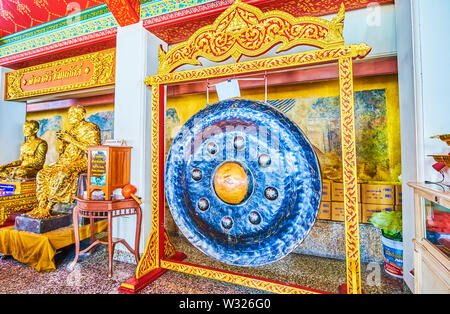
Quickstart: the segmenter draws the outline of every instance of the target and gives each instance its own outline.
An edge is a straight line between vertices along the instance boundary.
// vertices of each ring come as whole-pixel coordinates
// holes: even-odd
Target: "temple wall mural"
[[[355,78],[355,106],[358,168],[358,181],[363,182],[386,182],[395,183],[401,181],[401,152],[395,148],[400,146],[400,127],[397,77],[394,75],[365,78]],[[271,87],[268,88],[268,100],[270,104],[276,107],[299,126],[314,146],[319,159],[323,178],[338,181],[342,180],[339,99],[338,82],[334,81],[328,81]],[[184,123],[195,113],[206,106],[206,94],[192,94],[168,98],[166,110],[167,142],[167,148]],[[241,90],[242,98],[264,100],[264,90],[260,88]],[[210,104],[218,101],[214,92],[210,94]]]
[[[27,120],[37,120],[40,124],[40,128],[38,134],[38,136],[46,140],[48,144],[48,151],[45,165],[46,164],[51,164],[57,160],[58,154],[56,149],[57,145],[56,134],[57,131],[68,128],[67,115],[67,109],[61,109],[27,113]],[[89,122],[93,122],[99,126],[101,131],[102,141],[103,142],[108,139],[112,139],[114,136],[114,104],[107,104],[105,105],[97,105],[85,107],[87,112],[86,120]]]

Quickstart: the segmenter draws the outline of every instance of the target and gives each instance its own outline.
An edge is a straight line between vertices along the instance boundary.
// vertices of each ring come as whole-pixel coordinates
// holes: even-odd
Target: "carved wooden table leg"
[[[136,200],[131,199],[109,200],[110,201],[102,200],[87,200],[76,198],[77,202],[77,205],[74,210],[73,217],[76,243],[76,255],[74,261],[75,264],[79,256],[79,255],[89,251],[92,252],[95,245],[99,244],[108,245],[108,277],[112,277],[113,271],[113,256],[114,258],[115,245],[120,242],[134,255],[134,256],[138,264],[140,259],[139,254],[140,232],[142,221],[142,210]],[[112,234],[113,230],[113,218],[127,215],[136,215],[136,225],[135,246],[134,250],[124,239],[117,238],[113,238]],[[78,223],[78,215],[82,217],[86,217],[90,219],[91,233],[91,245],[84,250],[80,251]],[[108,228],[107,240],[100,239],[96,240],[95,237],[95,218],[107,218]]]
[[[78,218],[79,210],[78,206],[74,206],[76,207],[73,210],[73,224],[74,228],[75,246],[75,257],[72,263],[75,265],[78,259],[79,255],[80,247],[79,228]]]
[[[112,260],[113,258],[114,248],[112,236],[112,213],[110,210],[108,213],[108,258],[109,266],[108,277],[112,277]]]
[[[134,256],[135,254],[136,263],[139,264],[140,258],[139,254],[140,234],[142,218],[142,210],[140,206],[138,206],[134,209],[136,209],[136,228],[135,243]]]
[[[94,218],[89,217],[91,218],[89,218],[90,222],[91,238],[91,244],[93,244],[94,243],[96,239],[95,238],[95,225]],[[90,251],[90,253],[91,255],[94,251],[94,245]]]

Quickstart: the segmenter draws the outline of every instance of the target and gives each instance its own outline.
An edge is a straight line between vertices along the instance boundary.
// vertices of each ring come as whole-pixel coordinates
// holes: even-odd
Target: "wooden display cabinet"
[[[420,294],[450,294],[450,250],[449,245],[450,241],[448,228],[450,216],[450,192],[444,192],[428,185],[416,183],[407,184],[415,190],[415,227],[414,252],[414,271],[415,293]]]
[[[130,170],[131,146],[109,146],[103,145],[101,146],[92,146],[88,148],[88,169],[87,192],[87,199],[91,200],[93,191],[103,191],[106,200],[111,200],[111,195],[115,189],[120,188],[130,183]]]

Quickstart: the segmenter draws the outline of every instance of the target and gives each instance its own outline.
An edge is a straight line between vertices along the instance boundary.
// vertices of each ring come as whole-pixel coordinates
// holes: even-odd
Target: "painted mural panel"
[[[391,167],[389,157],[389,139],[386,121],[386,100],[385,89],[375,89],[355,92],[355,121],[357,145],[358,179],[362,181],[397,181],[400,174],[400,167]],[[334,97],[321,97],[301,98],[279,101],[272,101],[273,105],[282,111],[302,129],[316,148],[316,152],[320,161],[324,178],[335,180],[342,180],[341,153],[341,140],[340,117],[339,96]]]
[[[99,126],[101,131],[102,143],[106,140],[115,138],[114,137],[114,112],[112,111],[108,111],[104,112],[98,112],[89,116],[88,115],[87,121],[97,124]]]
[[[48,145],[48,148],[45,165],[50,164],[56,161],[58,156],[57,147],[58,143],[56,135],[57,131],[62,129],[63,120],[61,115],[52,116],[38,120],[40,127],[38,134],[38,136],[47,141]]]
[[[400,164],[391,163],[390,157],[389,146],[392,146],[392,137],[388,129],[387,120],[387,102],[385,89],[372,89],[355,92],[355,106],[358,168],[358,181],[382,181],[397,182],[401,173]],[[341,140],[339,95],[329,97],[303,97],[269,100],[268,102],[282,112],[299,126],[313,145],[320,162],[323,178],[338,181],[342,179]],[[186,113],[186,106],[179,108],[174,106],[166,110],[167,141],[168,148],[181,126],[178,109]],[[194,106],[191,115],[197,111]]]

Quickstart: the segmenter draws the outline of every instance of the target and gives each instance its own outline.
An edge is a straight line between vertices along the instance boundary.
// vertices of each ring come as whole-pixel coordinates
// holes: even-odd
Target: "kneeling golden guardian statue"
[[[26,215],[27,216],[40,219],[49,218],[56,203],[71,203],[76,193],[77,181],[79,174],[87,171],[88,162],[87,158],[88,146],[101,145],[101,134],[98,125],[85,121],[86,111],[83,106],[73,106],[69,108],[68,119],[70,126],[69,130],[58,132],[57,137],[62,143],[58,160],[44,169],[38,172],[37,177],[37,191],[38,207]]]
[[[0,179],[8,181],[11,180],[26,180],[35,179],[36,175],[43,167],[45,162],[48,146],[46,141],[36,136],[39,129],[39,122],[32,120],[30,121],[26,121],[23,126],[23,133],[27,140],[21,144],[19,160],[0,166]]]

